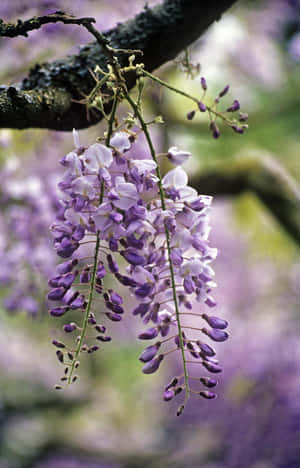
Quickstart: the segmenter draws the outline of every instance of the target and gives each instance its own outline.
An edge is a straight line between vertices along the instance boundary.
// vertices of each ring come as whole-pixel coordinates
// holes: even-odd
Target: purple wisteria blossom
[[[58,186],[64,194],[57,220],[52,226],[55,251],[65,261],[57,267],[56,275],[49,280],[48,300],[55,304],[49,309],[52,316],[59,317],[73,310],[81,311],[84,317],[82,326],[72,323],[64,326],[64,330],[69,336],[78,327],[80,332],[74,352],[67,346],[55,340],[54,345],[60,348],[57,353],[58,360],[66,365],[63,381],[73,382],[73,372],[79,365],[78,359],[81,352],[93,352],[99,348],[90,342],[91,338],[103,342],[111,340],[104,334],[107,327],[98,323],[99,315],[102,322],[109,320],[115,322],[122,320],[125,311],[118,284],[128,287],[136,302],[132,314],[141,317],[148,328],[139,334],[139,339],[147,341],[157,339],[155,343],[147,346],[140,356],[145,374],[151,374],[157,371],[168,354],[179,350],[183,366],[183,374],[173,379],[172,384],[166,387],[164,398],[167,402],[180,393],[185,394],[185,403],[191,393],[196,393],[206,399],[213,399],[216,395],[210,389],[214,387],[215,380],[205,375],[207,371],[213,374],[220,373],[222,369],[215,357],[215,351],[206,343],[205,338],[220,342],[227,339],[227,321],[207,313],[202,309],[215,307],[216,303],[210,293],[216,285],[213,279],[214,273],[210,265],[217,255],[217,249],[210,247],[208,239],[210,229],[208,215],[212,198],[204,195],[198,195],[197,191],[188,185],[188,176],[180,166],[191,154],[172,146],[166,156],[178,167],[168,172],[161,180],[156,161],[149,159],[136,159],[130,155],[135,142],[125,131],[119,131],[112,136],[109,144],[95,143],[87,148],[81,147],[77,133],[74,132],[75,149],[60,160],[66,171]],[[204,367],[197,380],[205,389],[191,389],[192,371],[196,362]],[[190,332],[194,333],[192,337],[186,336]],[[90,330],[87,339],[87,326]]]
[[[1,187],[0,200],[3,207],[0,218],[1,231],[0,242],[1,265],[0,270],[0,285],[5,291],[3,305],[6,310],[13,313],[20,311],[24,311],[33,316],[45,308],[44,300],[46,279],[55,271],[56,259],[52,248],[51,237],[49,233],[49,226],[55,215],[58,205],[58,192],[55,187],[57,176],[56,172],[46,176],[42,168],[38,168],[29,161],[25,166],[18,158],[12,158],[1,168]]]

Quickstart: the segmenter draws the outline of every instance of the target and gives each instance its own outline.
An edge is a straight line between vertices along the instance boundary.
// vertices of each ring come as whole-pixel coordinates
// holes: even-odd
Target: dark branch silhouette
[[[82,48],[79,53],[54,62],[36,65],[20,85],[0,88],[0,128],[14,128],[23,129],[32,127],[65,130],[86,128],[99,122],[102,118],[101,112],[93,112],[88,120],[85,106],[77,102],[90,93],[95,84],[90,72],[98,65],[102,68],[106,68],[107,58],[104,49],[95,41]],[[146,70],[152,71],[174,58],[184,49],[200,37],[202,33],[228,9],[237,0],[211,0],[207,2],[196,0],[166,0],[161,4],[151,9],[147,7],[133,19],[120,24],[104,34],[113,48],[120,49],[140,49],[143,53],[143,58],[137,57],[137,61],[143,61]],[[15,25],[0,23],[2,35],[26,34],[35,27],[46,23],[46,16],[40,21],[36,18]],[[131,74],[127,76],[128,90],[135,86],[135,76]],[[121,53],[118,57],[121,65],[125,65],[128,57]],[[63,13],[57,12],[57,21],[62,21]],[[65,15],[69,22],[76,20]],[[80,19],[80,24],[91,19]]]
[[[247,158],[240,161],[233,161],[228,165],[228,161],[223,165],[208,172],[198,175],[191,180],[191,184],[201,193],[205,193],[215,196],[236,196],[243,193],[248,192],[254,193],[263,204],[267,207],[270,212],[288,234],[300,245],[300,190],[296,183],[292,178],[279,164],[276,160],[269,157],[260,159],[256,158]]]

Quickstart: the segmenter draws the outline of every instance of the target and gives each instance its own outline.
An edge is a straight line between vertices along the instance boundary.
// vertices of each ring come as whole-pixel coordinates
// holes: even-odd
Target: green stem
[[[82,333],[81,331],[80,339],[76,347],[74,358],[71,367],[68,378],[68,384],[72,383],[72,378],[74,371],[76,362],[77,362],[86,333],[87,329],[89,316],[92,304],[94,289],[96,277],[96,273],[100,243],[100,236],[98,230],[94,258],[92,274],[88,302],[86,310],[82,327]],[[100,204],[103,203],[101,199]]]
[[[109,146],[110,141],[113,130],[113,128],[115,117],[117,106],[118,97],[120,93],[120,92],[118,89],[115,94],[111,112],[109,120],[108,129],[106,139],[106,146]]]
[[[175,87],[164,81],[153,75],[147,71],[143,68],[142,70],[145,75],[154,81],[176,93],[181,95],[193,101],[198,105],[199,99]],[[228,123],[232,123],[232,121],[231,120],[226,118],[223,114],[215,110],[211,107],[207,105],[206,106],[207,110],[223,120]]]
[[[183,364],[184,376],[186,391],[184,405],[189,397],[190,392],[186,362],[184,351],[184,346],[182,334],[182,329],[181,325],[179,308],[177,296],[176,291],[176,286],[174,270],[173,264],[171,259],[171,255],[170,234],[166,224],[164,224],[167,246],[170,275],[171,277],[172,292],[175,309],[178,328],[178,332]],[[164,190],[163,190],[161,174],[157,159],[155,150],[146,124],[140,111],[137,107],[135,103],[131,98],[127,91],[124,96],[134,111],[139,121],[146,138],[150,151],[152,158],[156,163],[156,172],[158,179],[158,183],[161,202],[162,208],[164,210],[166,209],[165,198]]]

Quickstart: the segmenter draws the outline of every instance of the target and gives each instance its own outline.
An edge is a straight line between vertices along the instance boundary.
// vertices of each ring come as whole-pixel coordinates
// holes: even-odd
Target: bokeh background
[[[219,399],[212,401],[192,399],[183,415],[176,419],[176,405],[162,402],[161,393],[164,382],[179,368],[176,358],[163,365],[156,376],[142,375],[138,358],[142,347],[135,338],[143,325],[130,317],[113,330],[114,340],[99,353],[84,360],[79,383],[61,393],[52,390],[61,373],[50,340],[61,337],[61,324],[48,317],[45,302],[48,275],[56,265],[48,227],[54,217],[57,193],[55,188],[61,172],[58,160],[73,147],[71,134],[37,130],[15,131],[0,130],[1,193],[0,270],[1,297],[0,324],[0,468],[7,468],[274,468],[296,468],[300,466],[300,283],[299,242],[272,213],[272,200],[268,207],[251,187],[239,194],[215,197],[211,218],[211,244],[220,250],[215,264],[219,314],[230,321],[230,340],[220,347],[219,354],[224,369],[218,389]],[[239,168],[251,171],[253,167],[271,168],[271,172],[284,179],[295,197],[295,210],[299,201],[300,165],[300,2],[296,0],[240,1],[190,49],[191,62],[200,64],[200,74],[206,77],[212,98],[229,82],[231,88],[228,104],[238,97],[244,110],[250,114],[249,131],[244,135],[236,135],[228,128],[221,127],[221,138],[216,141],[211,138],[205,118],[185,119],[191,103],[148,83],[145,104],[149,117],[161,114],[166,123],[154,129],[157,151],[165,151],[171,146],[177,146],[193,152],[193,161],[185,167],[195,178],[214,173],[235,174]],[[26,38],[0,39],[0,83],[5,84],[17,83],[35,63],[63,57],[91,39],[85,30],[75,27],[57,24],[46,26]],[[143,1],[83,1],[1,0],[0,17],[8,21],[62,9],[77,16],[95,16],[99,29],[106,30],[143,8]],[[198,74],[194,79],[188,78],[181,63],[170,63],[158,71],[159,76],[196,95],[201,93]],[[104,130],[101,124],[79,133],[82,143],[90,144]],[[269,183],[276,184],[276,178],[266,177],[260,182],[267,191]]]

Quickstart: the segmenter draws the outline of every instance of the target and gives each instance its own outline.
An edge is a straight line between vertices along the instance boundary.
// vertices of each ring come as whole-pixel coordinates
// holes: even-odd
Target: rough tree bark
[[[54,62],[36,65],[18,86],[0,87],[0,128],[14,128],[23,129],[33,127],[60,130],[66,130],[86,128],[100,121],[102,117],[100,113],[93,113],[88,121],[85,107],[73,101],[81,99],[83,94],[88,94],[95,84],[89,71],[94,69],[97,64],[105,69],[107,59],[101,48],[95,41],[80,49],[79,53]],[[141,59],[145,65],[145,70],[152,71],[177,56],[179,52],[191,44],[215,21],[219,20],[221,16],[236,0],[212,0],[208,1],[190,0],[166,0],[161,4],[151,9],[146,7],[141,13],[134,18],[113,28],[105,33],[114,48],[139,49],[144,53]],[[132,74],[127,77],[128,88],[131,89],[135,83],[135,78]],[[0,26],[0,35],[9,35],[3,23]],[[120,55],[119,59],[124,61],[124,56]]]

